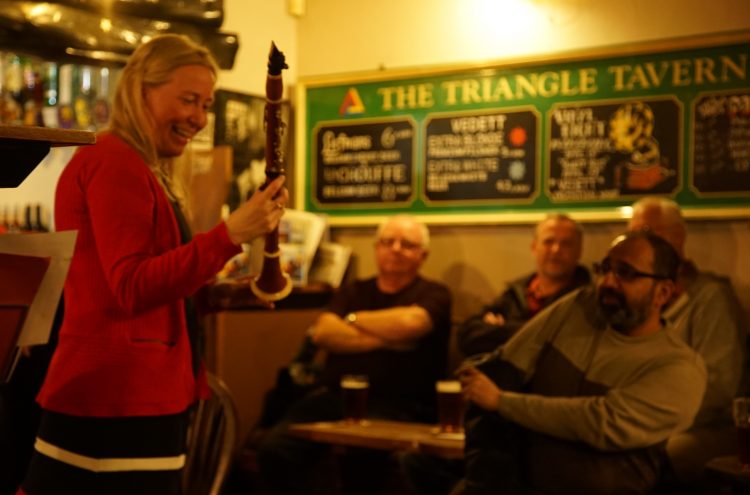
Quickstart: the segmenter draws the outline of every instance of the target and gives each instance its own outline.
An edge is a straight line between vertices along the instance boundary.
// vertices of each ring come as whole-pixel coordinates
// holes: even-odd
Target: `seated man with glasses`
[[[665,240],[646,232],[632,232],[616,238],[605,258],[596,265],[596,287],[583,287],[542,311],[483,363],[469,363],[459,371],[465,398],[471,403],[466,418],[466,477],[453,493],[470,494],[486,493],[597,494],[650,493],[662,473],[666,439],[691,423],[699,407],[705,387],[707,373],[700,357],[670,331],[660,316],[662,307],[670,300],[679,263],[677,254]]]
[[[321,314],[309,331],[309,338],[326,356],[321,378],[321,386],[292,406],[282,421],[274,427],[261,444],[258,457],[261,477],[267,492],[274,494],[298,494],[315,492],[310,482],[325,446],[292,437],[286,433],[287,424],[295,422],[328,421],[342,419],[343,407],[339,391],[340,378],[347,374],[366,375],[369,379],[368,414],[373,417],[407,421],[434,422],[435,381],[443,377],[446,369],[451,320],[451,295],[446,285],[420,277],[419,271],[429,253],[429,232],[425,225],[406,215],[397,215],[380,224],[376,234],[375,251],[377,275],[342,287],[335,296],[328,310]],[[376,493],[384,480],[388,459],[387,453],[350,449],[344,457],[341,472],[345,493]]]

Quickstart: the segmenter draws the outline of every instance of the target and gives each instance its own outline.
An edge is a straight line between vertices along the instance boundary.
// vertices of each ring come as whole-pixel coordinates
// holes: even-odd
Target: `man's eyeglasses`
[[[602,262],[593,264],[595,274],[602,276],[612,272],[619,281],[626,282],[630,282],[638,278],[650,278],[660,280],[670,279],[667,276],[639,271],[629,264],[625,262],[617,261],[613,261],[606,257]]]
[[[393,248],[398,241],[401,249],[408,251],[412,251],[422,248],[421,244],[412,242],[408,240],[404,239],[394,238],[380,238],[377,242],[381,246],[389,248]]]

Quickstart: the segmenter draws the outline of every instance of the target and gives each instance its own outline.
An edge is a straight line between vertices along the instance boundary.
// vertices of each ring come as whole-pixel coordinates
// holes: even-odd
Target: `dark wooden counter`
[[[295,287],[289,296],[275,303],[273,311],[253,294],[250,288],[249,278],[214,284],[204,288],[198,301],[202,311],[207,314],[204,323],[207,331],[206,348],[207,366],[225,381],[233,393],[240,417],[240,435],[243,440],[260,418],[265,395],[275,384],[279,370],[288,364],[297,352],[307,330],[330,300],[334,291],[329,285],[313,284],[303,287]]]
[[[85,145],[95,143],[95,133],[87,131],[45,128],[41,127],[0,125],[0,151],[3,156],[3,164],[0,168],[0,188],[11,188],[19,186],[48,153],[51,147]]]
[[[205,289],[204,297],[207,307],[207,311],[212,312],[231,310],[263,310],[270,309],[270,305],[259,299],[251,291],[249,278],[243,278],[214,284]],[[294,287],[290,295],[283,299],[274,303],[274,308],[279,310],[288,309],[314,309],[324,307],[330,300],[333,294],[333,290],[328,284],[309,284],[302,287]]]

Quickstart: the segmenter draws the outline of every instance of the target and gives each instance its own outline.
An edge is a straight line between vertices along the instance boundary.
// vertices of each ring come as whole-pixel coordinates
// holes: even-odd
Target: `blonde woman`
[[[180,155],[192,137],[205,126],[218,68],[208,51],[182,36],[164,34],[138,47],[129,60],[118,83],[109,130],[98,135],[95,146],[80,148],[62,173],[56,192],[55,219],[58,230],[78,230],[76,248],[65,287],[65,314],[56,351],[38,399],[44,412],[28,474],[19,493],[38,495],[66,493],[89,494],[180,494],[180,474],[184,459],[187,412],[196,399],[207,393],[202,369],[194,361],[188,330],[196,320],[185,300],[219,271],[228,259],[241,251],[240,244],[275,229],[289,197],[281,178],[256,194],[214,229],[191,238],[171,180],[171,160]]]

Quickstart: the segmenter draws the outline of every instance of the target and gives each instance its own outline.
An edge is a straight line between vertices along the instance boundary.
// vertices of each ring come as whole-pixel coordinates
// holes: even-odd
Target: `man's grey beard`
[[[597,309],[601,317],[615,330],[623,334],[628,334],[646,321],[647,313],[644,308],[630,308],[623,295],[613,290],[604,288],[599,291]],[[618,304],[604,304],[601,299],[604,294],[614,297],[618,300]]]

